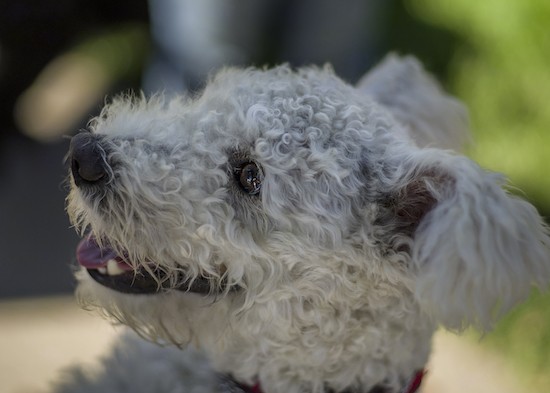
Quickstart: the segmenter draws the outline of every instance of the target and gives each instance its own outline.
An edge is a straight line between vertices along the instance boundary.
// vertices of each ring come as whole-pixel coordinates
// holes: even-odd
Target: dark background
[[[41,295],[72,291],[74,285],[70,268],[75,262],[74,251],[78,239],[70,225],[64,210],[66,190],[64,183],[67,172],[63,162],[70,139],[60,137],[48,142],[37,141],[21,133],[13,119],[14,104],[22,92],[31,85],[42,69],[54,58],[87,38],[119,24],[131,21],[147,23],[147,6],[144,1],[66,0],[45,1],[37,0],[0,1],[0,226],[0,297]],[[80,124],[74,124],[74,129],[63,132],[69,135],[84,127],[89,118],[101,106],[99,101],[91,112],[83,114]],[[119,80],[107,94],[123,88],[139,87],[139,79]]]

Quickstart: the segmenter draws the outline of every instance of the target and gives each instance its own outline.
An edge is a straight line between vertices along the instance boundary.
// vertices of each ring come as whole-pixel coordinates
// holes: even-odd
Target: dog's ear
[[[394,54],[390,54],[364,76],[357,84],[357,89],[387,109],[407,130],[410,137],[421,147],[429,146],[460,151],[463,144],[469,140],[469,122],[466,108],[460,101],[444,92],[434,78],[426,72],[418,60],[410,56],[401,57]]]
[[[436,169],[432,168],[421,168],[409,171],[396,181],[396,186],[390,188],[383,195],[375,224],[384,228],[384,231],[390,234],[390,245],[397,250],[406,250],[410,252],[410,245],[399,243],[403,234],[407,238],[412,237],[425,216],[433,209],[443,194],[450,186],[451,179]]]
[[[388,211],[393,212],[395,229],[403,231],[411,239],[411,243],[405,245],[410,254],[415,278],[414,290],[416,298],[424,310],[448,328],[459,329],[471,324],[490,329],[493,321],[529,294],[533,283],[545,288],[550,281],[550,243],[549,230],[536,210],[531,204],[506,192],[502,176],[484,170],[467,158],[432,149],[419,149],[404,162],[408,165],[413,165],[413,169],[397,171],[405,177],[393,182],[398,185]]]

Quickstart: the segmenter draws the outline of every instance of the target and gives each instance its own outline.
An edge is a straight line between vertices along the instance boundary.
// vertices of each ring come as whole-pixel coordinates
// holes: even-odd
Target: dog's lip
[[[86,269],[91,278],[100,284],[106,287],[122,293],[131,294],[156,294],[173,289],[181,291],[205,295],[220,293],[226,291],[227,286],[224,281],[217,284],[210,278],[202,275],[193,279],[183,277],[177,285],[173,287],[162,270],[152,266],[150,271],[142,268],[134,268],[111,248],[107,245],[100,246],[93,235],[89,234],[77,245],[77,259],[79,264]],[[240,286],[231,286],[227,291],[232,292],[239,290]]]
[[[90,234],[81,240],[77,247],[77,259],[80,265],[86,269],[90,277],[100,284],[106,287],[122,293],[131,294],[149,294],[158,293],[163,289],[162,280],[165,277],[161,271],[155,270],[156,280],[151,273],[133,267],[116,253],[112,248],[107,245],[100,245],[92,234]]]

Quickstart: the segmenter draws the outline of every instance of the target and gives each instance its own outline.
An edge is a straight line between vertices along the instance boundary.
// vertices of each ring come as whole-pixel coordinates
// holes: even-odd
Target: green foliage
[[[495,331],[487,335],[482,342],[487,346],[497,351],[505,352],[506,356],[511,358],[525,380],[525,384],[535,391],[546,392],[550,384],[550,295],[534,292],[528,302],[518,307],[500,321]]]
[[[112,83],[116,83],[122,80],[126,81],[135,79],[139,80],[141,76],[143,66],[149,53],[150,47],[148,26],[138,23],[127,23],[90,35],[80,40],[76,46],[72,49],[73,53],[89,57],[93,59],[102,69]]]
[[[550,178],[547,174],[550,169],[550,0],[447,0],[409,0],[406,4],[412,13],[422,21],[450,30],[460,38],[461,43],[451,61],[449,77],[450,86],[467,104],[470,110],[475,142],[470,151],[471,156],[484,166],[507,174],[515,185],[524,190],[529,198],[546,214],[550,214]]]

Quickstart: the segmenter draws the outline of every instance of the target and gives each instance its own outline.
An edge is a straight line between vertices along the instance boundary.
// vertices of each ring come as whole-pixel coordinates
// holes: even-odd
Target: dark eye
[[[257,164],[250,162],[244,164],[235,170],[236,179],[239,183],[243,190],[250,195],[256,195],[260,193],[263,177],[262,173],[260,169]]]

